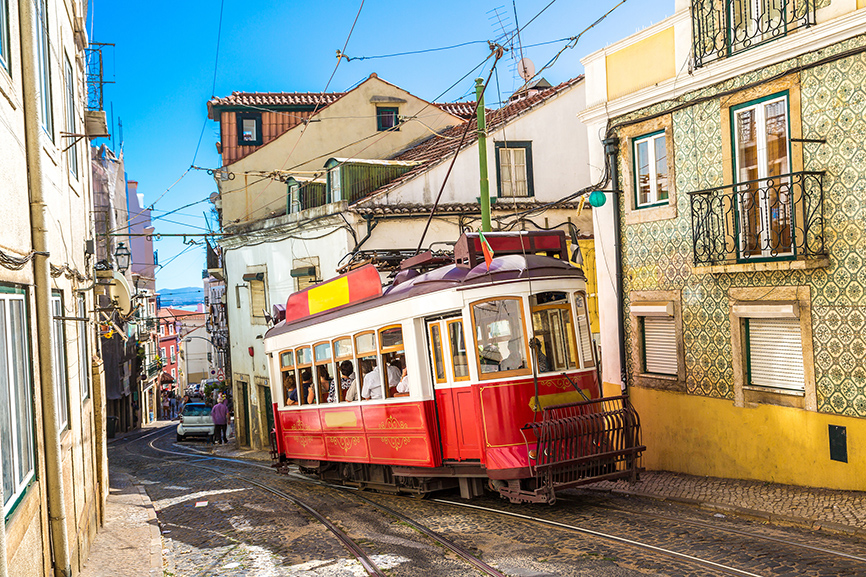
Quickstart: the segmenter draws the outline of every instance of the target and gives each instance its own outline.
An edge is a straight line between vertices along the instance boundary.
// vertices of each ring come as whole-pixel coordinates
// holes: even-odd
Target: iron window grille
[[[825,256],[823,201],[823,171],[804,171],[758,179],[709,189],[690,192],[694,266],[716,265],[761,260],[781,260],[808,257]],[[745,231],[742,226],[744,214],[758,215],[752,220],[753,224]]]
[[[691,7],[693,34],[693,46],[695,67],[699,67],[719,59],[727,57],[784,36],[798,29],[815,25],[815,0],[692,0]]]

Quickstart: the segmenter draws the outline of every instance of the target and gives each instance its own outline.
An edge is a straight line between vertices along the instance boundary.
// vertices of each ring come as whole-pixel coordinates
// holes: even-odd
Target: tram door
[[[427,322],[429,351],[432,362],[433,378],[443,455],[443,460],[451,460],[460,461],[481,459],[481,447],[476,405],[469,382],[469,369],[462,318],[458,317]]]

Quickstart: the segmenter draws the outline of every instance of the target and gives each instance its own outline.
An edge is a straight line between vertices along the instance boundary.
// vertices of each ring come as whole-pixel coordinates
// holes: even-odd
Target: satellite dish
[[[528,82],[535,74],[535,67],[532,61],[527,57],[523,57],[518,63],[518,73],[521,78]]]
[[[131,302],[131,298],[132,292],[125,277],[114,270],[112,281],[109,290],[109,297],[112,301],[116,302],[121,314],[126,315],[132,311]]]

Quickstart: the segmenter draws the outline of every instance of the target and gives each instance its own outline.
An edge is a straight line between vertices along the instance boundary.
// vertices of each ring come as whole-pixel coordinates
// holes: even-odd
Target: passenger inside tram
[[[361,369],[363,376],[363,386],[360,397],[364,400],[379,399],[383,398],[382,381],[380,374],[379,367],[374,358],[361,358]]]
[[[287,405],[294,405],[298,404],[297,385],[294,370],[284,372],[283,379],[284,403]]]
[[[523,353],[521,343],[522,339],[513,339],[508,341],[508,355],[499,365],[501,371],[507,371],[521,369],[525,367],[525,361],[523,357]]]
[[[402,375],[401,379],[397,385],[395,390],[394,397],[404,397],[409,396],[409,389],[407,368],[405,366],[402,371]]]
[[[328,369],[327,365],[321,365],[317,367],[318,377],[318,392],[320,403],[330,403],[337,402],[337,392],[334,379],[331,378]]]
[[[357,381],[354,371],[354,367],[351,361],[345,360],[340,364],[341,382],[341,387],[343,391],[345,401],[349,402],[359,400]]]
[[[539,373],[549,372],[551,369],[549,360],[547,356],[544,352],[543,345],[540,339],[536,337],[530,340],[530,346],[533,350],[536,357],[537,369]]]
[[[389,397],[395,396],[397,387],[402,377],[403,371],[403,364],[400,358],[396,357],[390,360],[388,364],[387,375],[388,379]]]
[[[313,404],[315,401],[315,389],[313,386],[312,373],[309,368],[306,368],[301,371],[301,384],[303,404]]]

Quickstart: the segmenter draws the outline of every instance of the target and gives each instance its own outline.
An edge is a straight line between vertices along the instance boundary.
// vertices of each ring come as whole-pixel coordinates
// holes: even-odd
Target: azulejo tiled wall
[[[733,372],[727,292],[730,287],[810,286],[811,295],[815,370],[819,411],[866,418],[866,54],[860,53],[800,71],[803,138],[827,140],[826,144],[808,143],[804,145],[804,170],[826,170],[824,178],[825,241],[830,267],[809,271],[706,274],[692,274],[693,249],[691,243],[690,201],[688,192],[723,185],[720,98],[713,98],[682,108],[680,102],[658,104],[629,116],[637,118],[672,108],[673,138],[678,216],[673,219],[623,226],[624,289],[628,314],[628,293],[637,290],[681,290],[688,393],[720,398],[733,398]],[[773,77],[792,67],[791,61],[744,75],[683,98],[690,101]],[[814,63],[866,45],[862,36],[799,58],[799,63]],[[629,358],[629,374],[634,375],[636,369]]]

